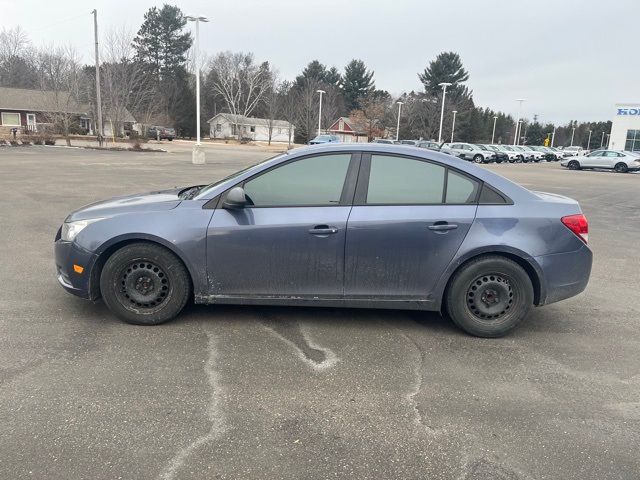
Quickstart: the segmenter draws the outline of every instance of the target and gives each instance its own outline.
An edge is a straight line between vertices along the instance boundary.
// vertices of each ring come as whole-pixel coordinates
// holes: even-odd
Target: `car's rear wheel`
[[[570,161],[567,166],[570,170],[580,170],[581,167],[580,166],[579,162],[578,162],[574,160],[572,161]]]
[[[160,246],[147,243],[136,243],[125,246],[109,257],[103,268],[100,279],[101,295],[106,305],[116,316],[129,323],[141,325],[157,325],[170,320],[177,316],[186,304],[191,290],[189,275],[181,261],[171,252]]]
[[[512,260],[498,256],[485,256],[471,261],[455,274],[448,287],[445,300],[446,310],[453,322],[468,333],[480,337],[498,337],[505,334],[521,322],[527,315],[533,303],[534,294],[531,280],[523,268]]]
[[[624,163],[620,162],[615,165],[614,170],[618,173],[627,173],[628,169],[628,166]]]
[[[476,154],[473,158],[473,162],[478,163],[482,163],[484,160],[483,156],[479,154]]]

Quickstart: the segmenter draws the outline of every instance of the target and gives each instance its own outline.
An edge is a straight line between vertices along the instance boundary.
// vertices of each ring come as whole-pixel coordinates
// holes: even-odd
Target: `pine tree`
[[[418,74],[419,79],[423,83],[426,93],[435,96],[443,89],[438,85],[441,83],[450,83],[453,85],[447,89],[453,94],[460,93],[460,91],[467,88],[460,84],[466,82],[469,78],[469,73],[464,69],[459,54],[452,52],[442,52],[432,61],[428,65],[423,72]]]
[[[353,59],[345,68],[343,79],[343,88],[345,100],[345,104],[348,111],[360,109],[360,101],[376,88],[373,79],[374,72],[367,70],[363,60]]]

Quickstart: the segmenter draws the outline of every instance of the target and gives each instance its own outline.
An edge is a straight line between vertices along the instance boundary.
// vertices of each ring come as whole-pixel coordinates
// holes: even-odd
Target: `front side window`
[[[245,193],[250,204],[257,206],[326,206],[339,204],[351,156],[350,154],[335,154],[305,158],[282,165],[244,183]]]
[[[21,126],[20,113],[6,112],[2,112],[1,114],[2,126]]]
[[[403,157],[379,155],[372,155],[366,204],[441,204],[443,199],[445,168],[442,166],[415,159]]]

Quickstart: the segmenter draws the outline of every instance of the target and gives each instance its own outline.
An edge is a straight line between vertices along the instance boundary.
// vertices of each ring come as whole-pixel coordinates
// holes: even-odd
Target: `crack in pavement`
[[[260,320],[260,324],[268,331],[275,336],[294,349],[300,359],[316,371],[322,371],[333,367],[339,360],[335,353],[331,350],[316,343],[312,338],[307,328],[300,321],[282,320],[268,316],[266,320]]]
[[[221,389],[218,373],[215,369],[217,357],[217,339],[212,333],[207,331],[205,326],[203,330],[207,337],[207,342],[208,358],[204,368],[210,388],[210,396],[209,403],[207,407],[207,416],[211,424],[209,430],[206,434],[199,437],[178,452],[160,474],[159,478],[163,480],[173,480],[178,472],[184,465],[189,456],[198,449],[209,442],[219,437],[226,429],[223,417],[219,405],[220,401]]]

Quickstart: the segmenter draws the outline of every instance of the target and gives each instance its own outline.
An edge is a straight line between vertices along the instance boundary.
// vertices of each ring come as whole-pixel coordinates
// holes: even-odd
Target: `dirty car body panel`
[[[261,163],[187,196],[184,188],[118,198],[79,209],[68,216],[65,223],[92,220],[69,242],[58,232],[54,246],[58,281],[68,292],[93,300],[99,298],[100,271],[109,255],[125,244],[137,241],[156,243],[173,252],[189,271],[196,303],[227,303],[371,307],[440,310],[448,282],[460,266],[481,255],[500,254],[518,262],[530,276],[535,289],[535,304],[543,305],[576,295],[586,288],[593,258],[589,247],[560,222],[561,217],[581,213],[578,203],[565,197],[532,192],[492,172],[446,154],[410,146],[373,144],[333,144],[299,148]],[[347,156],[339,191],[327,193],[327,204],[247,205],[239,209],[225,208],[225,197],[233,187],[243,186],[256,197],[274,195],[272,187],[260,185],[259,178],[288,164],[326,157]],[[386,200],[385,175],[373,191],[372,169],[377,157],[427,163],[445,176],[441,197],[414,204]],[[450,202],[449,192],[465,182],[474,189]],[[302,190],[314,188],[312,182]]]

